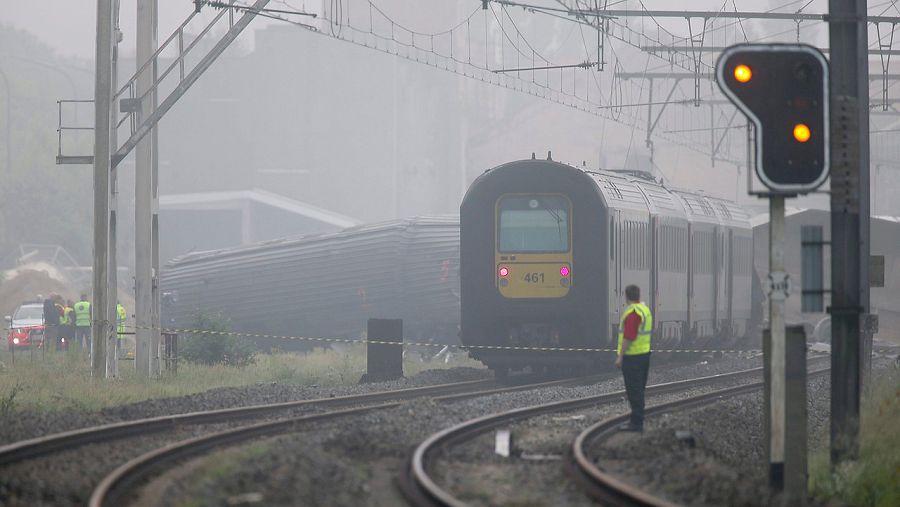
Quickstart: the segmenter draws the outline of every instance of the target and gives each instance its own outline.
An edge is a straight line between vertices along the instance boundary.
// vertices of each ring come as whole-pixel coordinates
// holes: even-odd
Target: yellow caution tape
[[[400,342],[381,340],[353,339],[330,337],[308,337],[277,335],[257,333],[245,333],[230,331],[220,331],[201,329],[169,328],[142,327],[126,325],[125,328],[132,329],[158,330],[164,334],[180,334],[241,337],[246,338],[255,338],[326,343],[369,344],[402,346],[443,347],[449,344],[404,341]],[[578,352],[615,353],[617,349],[605,348],[549,347],[496,345],[466,345],[457,346],[464,349],[553,352]],[[756,353],[762,353],[761,349],[654,349],[653,352],[690,353],[709,353],[724,352],[735,353],[739,352]]]

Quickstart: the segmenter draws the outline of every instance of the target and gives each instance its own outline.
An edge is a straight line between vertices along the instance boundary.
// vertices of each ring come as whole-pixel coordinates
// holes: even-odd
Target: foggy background
[[[180,253],[416,215],[456,213],[466,186],[482,171],[505,162],[553,153],[553,159],[590,168],[652,170],[671,186],[695,189],[740,202],[758,212],[765,210],[765,201],[746,195],[745,145],[728,138],[725,162],[654,136],[652,155],[645,141],[646,108],[617,107],[618,121],[323,35],[282,21],[258,18],[159,123],[162,262]],[[34,2],[0,1],[0,100],[0,164],[0,261],[24,243],[63,245],[82,266],[91,264],[92,166],[56,164],[58,99],[92,99],[96,4],[95,0],[49,0]],[[455,51],[468,50],[490,66],[528,66],[532,62],[514,60],[517,46],[507,40],[515,31],[555,63],[577,63],[597,58],[596,31],[565,20],[510,9],[501,30],[485,31],[479,0],[382,0],[372,3],[401,25],[426,33],[447,31],[471,15],[468,49],[456,31]],[[643,80],[613,81],[614,73],[679,70],[613,39],[604,50],[605,69],[560,72],[560,86],[584,94],[592,81],[605,96],[599,100],[621,105],[647,103],[649,88]],[[875,114],[872,119],[872,157],[873,215],[900,215],[900,203],[893,197],[900,188],[897,116]],[[133,266],[133,155],[119,166],[119,257],[121,265]],[[798,40],[793,21],[747,21],[724,28],[729,37],[740,29],[751,39],[767,36],[766,42]],[[122,1],[119,84],[134,73],[135,1]],[[160,1],[159,40],[164,40],[195,7],[189,0]],[[672,129],[706,110],[683,104],[670,105],[658,130]],[[369,23],[369,1],[345,1],[341,14],[349,27]],[[271,2],[269,7],[300,9],[334,18],[333,2]],[[736,6],[743,10],[796,10],[808,2],[741,1]],[[827,46],[827,25],[813,22],[801,24],[800,41]],[[92,127],[92,104],[64,110],[63,124]],[[64,139],[66,154],[90,154],[92,135]],[[788,206],[828,209],[827,195],[792,200]],[[660,20],[671,33],[688,36],[686,20]],[[721,98],[713,81],[702,81],[701,96]],[[720,10],[722,2],[694,1],[692,10]],[[653,101],[663,101],[669,84],[658,79]],[[672,9],[671,1],[644,1],[648,9]],[[824,12],[828,2],[815,0],[803,12]],[[328,22],[290,17],[328,31]],[[6,136],[10,136],[12,168],[5,166]],[[873,15],[896,6],[869,2]],[[874,81],[870,96],[881,97],[881,81]],[[210,20],[217,12],[207,6],[199,18]],[[880,73],[879,57],[872,57],[871,73]],[[703,62],[713,64],[716,53],[703,53]],[[691,137],[701,147],[708,132]],[[692,91],[692,80],[685,80],[682,89]],[[8,96],[10,123],[5,122]],[[713,35],[706,45],[719,45]]]

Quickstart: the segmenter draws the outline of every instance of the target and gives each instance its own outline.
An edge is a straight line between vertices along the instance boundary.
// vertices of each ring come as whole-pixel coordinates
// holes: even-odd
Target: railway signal
[[[802,352],[790,354],[785,326],[785,306],[791,291],[791,283],[785,268],[785,198],[816,190],[829,175],[830,163],[828,64],[821,52],[810,46],[798,44],[741,44],[725,49],[716,64],[716,76],[720,89],[754,125],[756,130],[756,173],[769,190],[770,209],[769,220],[770,246],[768,285],[769,315],[769,336],[765,356],[767,379],[767,422],[770,485],[779,490],[787,488],[787,497],[793,499],[806,498],[806,420],[788,416],[792,406],[805,402],[805,341],[802,331],[798,334],[802,345],[797,349],[798,336],[792,335],[790,349]],[[803,370],[801,385],[788,380]]]
[[[828,65],[822,53],[812,46],[797,44],[744,44],[731,47],[723,52],[717,63],[716,74],[718,83],[723,92],[755,125],[757,135],[756,152],[756,172],[760,179],[772,192],[790,195],[810,192],[819,187],[827,178],[829,169],[829,130]]]

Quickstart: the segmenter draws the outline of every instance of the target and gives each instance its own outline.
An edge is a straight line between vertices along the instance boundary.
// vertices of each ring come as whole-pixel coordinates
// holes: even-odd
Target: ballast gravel
[[[767,466],[762,416],[764,408],[762,391],[739,396],[693,410],[686,410],[647,419],[644,435],[618,435],[592,446],[593,455],[604,470],[655,495],[680,504],[694,506],[730,505],[735,506],[771,505],[777,501],[768,488]],[[830,398],[830,379],[827,375],[811,379],[808,384],[808,447],[815,451],[824,441],[827,430]],[[687,432],[692,441],[676,438],[676,432]],[[807,503],[815,506],[814,499]]]
[[[138,505],[239,505],[249,499],[260,505],[402,505],[404,501],[397,485],[413,449],[432,433],[468,419],[504,410],[555,401],[622,390],[621,377],[612,372],[607,379],[590,385],[545,388],[486,396],[444,404],[431,399],[420,399],[405,403],[397,408],[320,423],[292,434],[269,439],[245,447],[264,446],[264,452],[253,454],[253,459],[241,459],[240,448],[194,460],[184,466],[189,472],[183,475],[171,474],[147,487],[153,492]],[[741,370],[759,366],[759,358],[729,356],[673,366],[656,365],[650,376],[650,383],[661,383]],[[623,400],[609,409],[612,413],[628,410]],[[226,467],[222,460],[236,459],[237,463]]]
[[[343,386],[325,387],[271,384],[216,389],[193,395],[158,399],[114,407],[95,412],[70,410],[50,412],[17,412],[0,420],[0,444],[17,441],[79,428],[136,419],[196,411],[299,400],[343,396],[492,378],[490,371],[473,368],[452,368],[425,371],[413,376],[393,381]],[[93,489],[103,476],[130,459],[165,444],[247,423],[246,419],[235,423],[183,427],[174,431],[100,444],[84,446],[77,449],[35,459],[0,468],[0,506],[24,506],[51,505],[55,506],[84,505]],[[277,415],[282,416],[321,411],[324,409],[312,407]]]

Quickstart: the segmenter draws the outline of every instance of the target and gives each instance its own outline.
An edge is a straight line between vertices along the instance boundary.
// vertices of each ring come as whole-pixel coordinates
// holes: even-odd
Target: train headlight
[[[18,345],[20,342],[19,338],[13,338],[13,344]]]
[[[509,268],[505,266],[501,266],[498,271],[499,276],[502,277],[507,277],[509,274]]]
[[[567,266],[561,266],[559,270],[560,276],[564,277],[564,278],[569,276],[570,274],[570,268]]]

